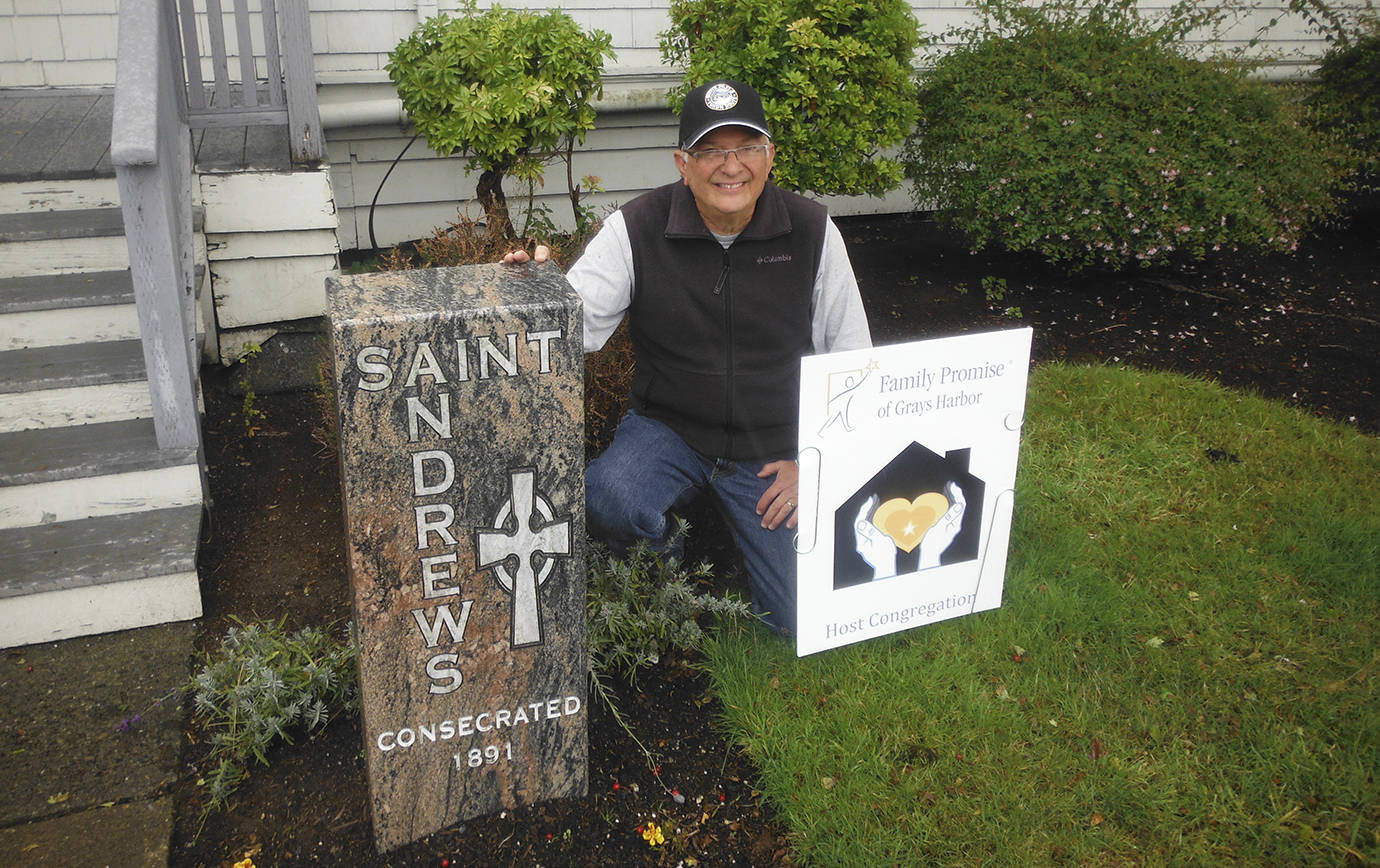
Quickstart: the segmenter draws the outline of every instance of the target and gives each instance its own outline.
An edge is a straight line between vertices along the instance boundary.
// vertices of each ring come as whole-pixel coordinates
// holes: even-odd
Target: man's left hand
[[[550,247],[538,244],[530,256],[523,248],[505,253],[502,259],[503,264],[521,264],[529,261],[539,264],[547,261],[550,257]]]
[[[762,517],[762,526],[770,530],[775,530],[784,522],[788,529],[796,528],[798,520],[797,508],[799,467],[795,461],[781,460],[767,463],[758,474],[759,478],[776,477],[756,505],[756,513]]]

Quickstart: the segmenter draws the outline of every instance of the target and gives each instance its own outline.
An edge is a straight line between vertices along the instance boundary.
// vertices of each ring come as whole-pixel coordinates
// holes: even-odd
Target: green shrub
[[[676,110],[691,87],[721,76],[749,83],[760,93],[778,151],[773,178],[784,187],[824,194],[882,194],[901,185],[901,164],[884,150],[900,143],[913,127],[916,114],[911,64],[919,41],[918,26],[905,0],[673,0],[669,9],[672,27],[661,36],[661,50],[666,62],[686,69],[686,84],[672,93],[669,104]]]
[[[1345,173],[1344,149],[1303,122],[1303,112],[1284,89],[1249,78],[1247,68],[1229,62],[1192,60],[1183,53],[1183,37],[1190,29],[1210,22],[1211,16],[1180,6],[1157,23],[1141,18],[1133,0],[1105,0],[1087,8],[1065,0],[1026,8],[1006,0],[979,0],[980,24],[955,34],[962,44],[940,58],[920,85],[921,122],[905,151],[919,207],[935,207],[977,247],[997,246],[1014,251],[1031,251],[1070,267],[1163,263],[1179,257],[1201,258],[1218,249],[1291,250],[1312,225],[1336,212],[1336,190]]]
[[[207,810],[222,806],[247,773],[249,759],[268,765],[267,750],[276,740],[291,741],[290,732],[297,727],[309,732],[324,726],[333,714],[357,707],[356,648],[349,633],[336,638],[320,628],[307,627],[288,635],[282,622],[231,626],[217,651],[204,656],[190,684],[194,719],[207,734],[212,747],[208,762],[216,764],[206,779],[208,790]]]
[[[568,15],[558,10],[544,12],[507,10],[498,5],[479,13],[473,0],[466,0],[460,17],[438,16],[425,21],[393,50],[386,68],[413,123],[434,151],[443,156],[464,152],[469,155],[469,170],[481,170],[477,191],[492,233],[506,238],[513,233],[501,181],[507,173],[529,182],[541,178],[544,163],[558,155],[569,161],[575,140],[582,141],[596,118],[591,102],[601,94],[602,59],[612,56],[610,35],[602,31],[584,32]],[[580,191],[572,186],[571,197],[578,211]]]
[[[1319,124],[1323,129],[1340,132],[1352,151],[1359,177],[1358,186],[1361,192],[1372,193],[1380,192],[1380,19],[1372,18],[1359,25],[1359,32],[1355,38],[1335,43],[1322,57],[1317,73],[1314,105],[1319,114]]]

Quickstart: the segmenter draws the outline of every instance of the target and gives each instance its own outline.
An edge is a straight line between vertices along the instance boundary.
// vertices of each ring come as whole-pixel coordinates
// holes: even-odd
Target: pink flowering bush
[[[1004,0],[979,0],[980,24],[952,35],[960,43],[940,57],[920,85],[921,122],[904,151],[918,206],[936,209],[976,246],[1035,252],[1072,268],[1157,264],[1225,249],[1291,250],[1310,227],[1337,211],[1337,189],[1346,175],[1344,148],[1307,124],[1286,89],[1251,79],[1240,64],[1190,59],[1181,47],[1183,34],[1212,20],[1181,4],[1157,24],[1143,20],[1131,0],[1105,0],[1088,7],[1061,0],[1035,8]]]

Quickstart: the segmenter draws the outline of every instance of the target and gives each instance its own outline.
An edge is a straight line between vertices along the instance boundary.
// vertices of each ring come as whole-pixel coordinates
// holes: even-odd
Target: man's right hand
[[[540,264],[547,261],[550,257],[550,249],[544,245],[537,245],[533,253],[529,255],[526,250],[517,250],[506,253],[501,261],[505,264],[521,264],[530,261]]]

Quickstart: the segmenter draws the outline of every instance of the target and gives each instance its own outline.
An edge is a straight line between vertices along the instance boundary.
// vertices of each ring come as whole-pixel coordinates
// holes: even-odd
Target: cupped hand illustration
[[[966,509],[966,499],[960,487],[955,482],[948,482],[944,489],[950,503],[949,508],[926,533],[921,542],[918,569],[922,570],[940,566],[940,556],[953,542],[961,529],[963,516]]]
[[[861,557],[873,568],[873,580],[885,578],[896,575],[897,546],[890,536],[872,522],[871,517],[880,499],[874,494],[865,501],[859,511],[854,524],[856,549]]]
[[[897,575],[897,558],[901,547],[896,537],[875,523],[879,500],[878,495],[872,495],[861,506],[854,522],[855,545],[859,555],[873,568],[873,581]],[[966,509],[966,497],[955,481],[945,484],[945,495],[949,505],[945,512],[927,529],[917,545],[911,536],[906,551],[919,548],[918,571],[940,566],[940,559],[959,534]],[[904,500],[900,500],[901,510],[907,506]],[[938,494],[924,496],[938,500]],[[903,520],[909,517],[902,513]],[[911,532],[908,524],[907,533]]]

